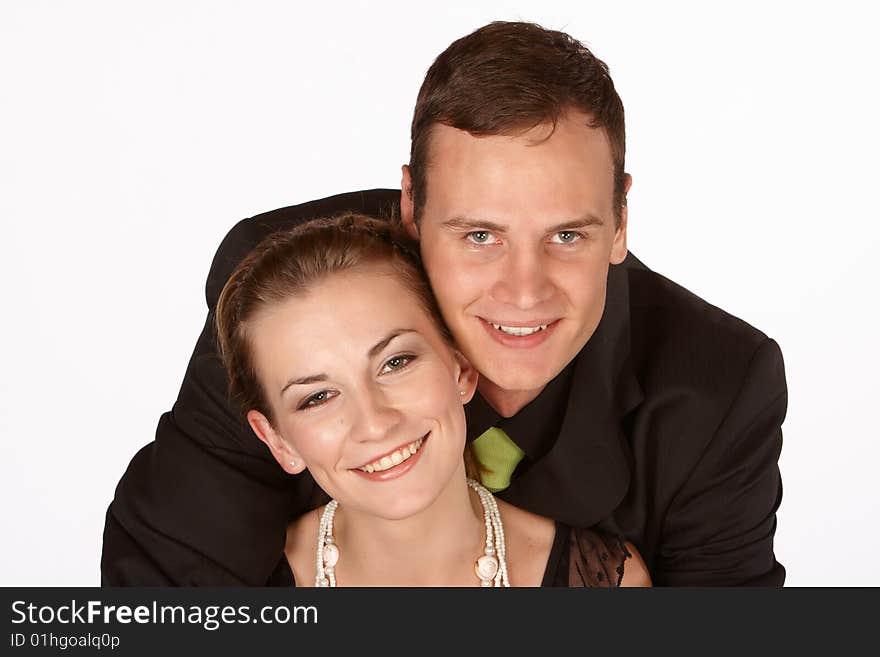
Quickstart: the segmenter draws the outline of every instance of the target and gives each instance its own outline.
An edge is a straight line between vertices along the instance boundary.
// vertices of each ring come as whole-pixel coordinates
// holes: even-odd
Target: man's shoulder
[[[639,402],[624,425],[638,483],[633,490],[648,491],[633,496],[636,506],[649,499],[648,510],[657,510],[647,526],[635,524],[645,510],[624,503],[614,518],[639,532],[648,530],[655,521],[659,526],[656,541],[648,538],[652,580],[663,585],[726,585],[757,582],[779,585],[785,573],[773,558],[772,539],[781,493],[778,462],[782,441],[781,427],[788,403],[782,355],[777,343],[760,330],[634,260],[626,266],[629,311],[630,363],[639,388]]]
[[[272,233],[320,217],[327,217],[346,212],[356,212],[378,217],[388,218],[393,214],[395,205],[399,200],[400,191],[392,189],[372,189],[345,193],[269,211],[239,221],[227,234],[221,243],[215,255],[207,282],[206,291],[209,306],[213,307],[223,286],[235,267],[263,238]]]
[[[630,322],[633,364],[646,391],[659,386],[667,390],[675,387],[683,392],[696,393],[702,398],[713,397],[729,399],[741,386],[753,362],[763,352],[771,352],[771,358],[778,353],[778,347],[765,333],[743,320],[704,300],[681,285],[650,269],[631,255],[625,264],[628,273]]]

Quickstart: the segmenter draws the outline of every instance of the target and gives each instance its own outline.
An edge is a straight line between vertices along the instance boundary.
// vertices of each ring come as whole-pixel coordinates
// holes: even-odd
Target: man
[[[444,316],[460,348],[480,372],[479,394],[467,408],[469,436],[499,495],[514,504],[580,527],[596,524],[621,533],[638,546],[656,585],[782,585],[785,571],[773,556],[775,513],[782,495],[777,461],[787,398],[781,354],[773,340],[649,270],[626,251],[626,194],[632,181],[624,171],[625,135],[622,105],[604,64],[570,36],[524,23],[495,23],[453,43],[433,64],[419,93],[413,121],[411,163],[404,167],[399,209],[402,222],[419,238],[424,262]],[[308,475],[286,477],[229,405],[223,371],[214,353],[210,311],[174,408],[160,419],[156,441],[136,454],[108,512],[101,572],[105,584],[285,584],[291,579],[283,554],[284,529],[289,519],[324,501]],[[209,311],[235,264],[267,233],[311,218],[346,210],[387,215],[399,194],[376,189],[283,209],[240,222],[220,245],[207,284]]]

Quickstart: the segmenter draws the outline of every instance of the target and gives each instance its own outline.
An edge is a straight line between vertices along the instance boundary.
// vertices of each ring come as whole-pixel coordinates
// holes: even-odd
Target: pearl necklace
[[[477,492],[483,509],[486,534],[485,547],[482,555],[477,558],[474,565],[475,572],[483,587],[509,587],[506,559],[505,539],[503,527],[495,498],[489,491],[476,481],[468,478],[467,483],[469,487]],[[319,524],[316,557],[316,587],[336,587],[335,567],[341,554],[333,536],[333,522],[338,503],[335,499],[326,505]]]

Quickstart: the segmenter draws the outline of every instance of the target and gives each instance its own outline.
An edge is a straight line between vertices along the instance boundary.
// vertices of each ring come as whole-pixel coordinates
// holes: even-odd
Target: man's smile
[[[523,348],[530,348],[540,345],[548,339],[560,322],[560,319],[546,320],[538,320],[526,322],[497,322],[482,318],[478,318],[491,338],[498,343],[506,347]]]

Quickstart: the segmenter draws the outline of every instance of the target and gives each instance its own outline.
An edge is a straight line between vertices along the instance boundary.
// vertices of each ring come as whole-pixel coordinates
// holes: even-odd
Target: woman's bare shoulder
[[[548,559],[555,537],[555,523],[552,519],[535,514],[497,499],[498,506],[504,526],[512,586],[540,586],[542,581]]]
[[[538,515],[519,507],[514,506],[500,499],[496,498],[499,510],[503,520],[506,535],[513,532],[521,535],[536,545],[545,545],[549,548],[555,536],[555,523],[552,519]]]
[[[625,547],[630,554],[630,558],[626,559],[624,566],[624,573],[620,583],[620,587],[651,587],[652,583],[650,575],[642,557],[634,544],[625,540]]]
[[[297,586],[309,586],[313,583],[315,575],[315,541],[317,537],[321,513],[323,512],[323,506],[306,513],[289,523],[286,534],[285,553],[289,564],[293,572]]]

